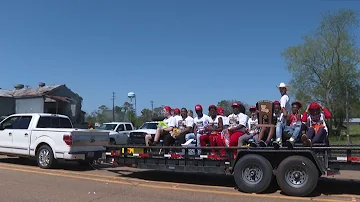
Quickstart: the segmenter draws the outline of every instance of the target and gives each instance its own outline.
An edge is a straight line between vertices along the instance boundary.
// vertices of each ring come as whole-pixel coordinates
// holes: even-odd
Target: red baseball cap
[[[280,102],[277,100],[272,103],[275,105],[280,105]]]
[[[174,111],[174,113],[180,113],[180,109],[179,108],[175,108]]]
[[[164,108],[167,112],[171,113],[171,109],[172,110],[170,106],[165,106]]]
[[[256,106],[251,106],[249,109],[250,111],[255,110],[257,110]]]
[[[195,111],[199,111],[203,109],[201,105],[199,104],[198,103],[195,107]]]
[[[217,113],[222,116],[223,114],[224,116],[224,109],[222,107],[218,107],[217,109]]]
[[[316,102],[312,102],[309,106],[309,110],[313,110],[320,109],[320,105]]]
[[[242,105],[237,102],[234,102],[232,105],[232,107],[240,107]]]

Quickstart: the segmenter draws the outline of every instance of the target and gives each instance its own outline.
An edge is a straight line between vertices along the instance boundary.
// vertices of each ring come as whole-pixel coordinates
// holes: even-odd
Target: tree
[[[156,120],[163,120],[165,118],[163,114],[163,107],[165,106],[162,106],[154,108],[153,113],[153,118],[151,119]]]
[[[221,100],[217,105],[218,107],[222,107],[224,110],[224,115],[228,116],[229,115],[233,113],[232,104],[235,102],[237,102],[243,105],[244,105],[245,108],[248,115],[249,115],[248,113],[249,105],[240,101],[236,100]]]
[[[145,122],[147,121],[151,121],[153,117],[153,113],[150,109],[146,109],[146,108],[142,110],[141,113],[141,119]]]
[[[356,44],[354,36],[354,31],[358,26],[357,14],[354,11],[341,9],[335,12],[324,14],[320,25],[313,34],[303,37],[304,43],[287,48],[282,54],[287,64],[287,69],[292,75],[291,86],[292,92],[296,98],[304,103],[304,108],[310,101],[317,101],[325,105],[332,113],[333,117],[329,124],[329,130],[335,129],[335,134],[340,134],[346,114],[346,110],[360,95],[359,89],[360,85],[360,74],[357,66],[360,61],[360,51]]]

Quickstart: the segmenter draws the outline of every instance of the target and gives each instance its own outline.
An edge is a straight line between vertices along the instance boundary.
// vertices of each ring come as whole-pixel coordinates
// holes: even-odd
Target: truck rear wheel
[[[37,163],[40,168],[44,168],[46,169],[50,168],[54,165],[55,161],[52,149],[47,145],[42,145],[38,150],[36,155]]]
[[[116,141],[112,138],[110,138],[110,145],[116,145]]]
[[[90,160],[80,160],[76,162],[78,163],[78,164],[82,166],[92,166],[90,165],[94,162]]]
[[[261,193],[265,191],[269,186],[272,180],[273,174],[273,170],[272,166],[268,160],[263,157],[259,155],[253,154],[249,154],[240,158],[237,162],[234,168],[234,178],[237,185],[240,191],[248,193]]]
[[[319,174],[317,168],[311,160],[303,156],[290,156],[285,159],[280,163],[278,168],[276,172],[276,177],[278,184],[282,191],[289,195],[294,196],[308,196],[316,188],[318,181]]]

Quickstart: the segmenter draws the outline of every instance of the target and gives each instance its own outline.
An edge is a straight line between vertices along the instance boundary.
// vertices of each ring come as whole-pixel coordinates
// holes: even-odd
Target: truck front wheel
[[[272,166],[268,160],[263,157],[259,155],[253,154],[249,154],[240,158],[237,162],[234,168],[234,178],[237,185],[240,191],[248,193],[261,193],[265,191],[269,186],[272,180],[273,176],[273,170]]]
[[[37,161],[38,166],[41,168],[47,169],[52,167],[54,165],[55,161],[52,149],[47,145],[42,145],[38,150],[36,155]]]
[[[296,196],[308,196],[316,188],[318,181],[319,174],[317,168],[311,160],[303,156],[290,156],[285,159],[280,163],[278,168],[276,172],[276,177],[278,184],[282,191],[284,191],[287,195]]]

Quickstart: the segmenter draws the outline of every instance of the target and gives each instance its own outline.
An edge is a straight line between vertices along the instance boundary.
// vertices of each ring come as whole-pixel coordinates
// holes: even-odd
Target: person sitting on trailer
[[[261,129],[259,135],[254,137],[254,141],[251,144],[251,146],[255,147],[260,146],[260,147],[264,147],[268,146],[275,135],[275,131],[276,125],[277,123],[281,123],[283,119],[283,115],[280,102],[276,100],[276,101],[273,102],[274,109],[273,116],[273,122],[274,126],[270,127],[261,127]],[[266,121],[264,124],[268,124]]]
[[[170,145],[175,143],[175,140],[179,140],[177,141],[181,144],[185,143],[185,136],[192,131],[192,126],[193,128],[194,121],[192,117],[188,116],[188,112],[186,108],[182,108],[181,111],[181,120],[178,120],[176,123],[176,128],[178,128],[178,133],[176,134],[169,134],[165,135],[164,140],[164,146],[170,146]]]
[[[258,112],[256,107],[255,106],[251,106],[249,109],[251,116],[248,120],[247,125],[247,133],[242,136],[238,139],[238,146],[240,147],[248,144],[250,139],[255,138],[253,139],[258,139],[258,137],[257,137],[260,131],[257,125],[258,125]]]
[[[328,129],[326,124],[325,119],[329,119],[331,118],[331,114],[325,107],[315,101],[308,106],[306,110],[303,114],[302,119],[303,122],[307,122],[309,126],[309,128],[306,134],[302,135],[301,140],[305,147],[306,146],[310,146],[315,143],[326,143],[328,133]]]
[[[216,139],[219,135],[221,138],[221,133],[223,129],[223,121],[222,117],[218,115],[217,111],[217,107],[214,105],[210,105],[208,109],[209,109],[209,113],[210,117],[209,125],[206,128],[207,134],[202,135],[199,140],[200,140],[200,144],[203,148],[204,147],[206,146],[206,142],[209,142],[210,146],[214,147],[214,146],[218,145],[216,143]],[[212,149],[212,154],[214,155],[216,151],[215,149]]]
[[[273,122],[274,126],[270,127],[261,127],[261,130],[258,136],[255,136],[254,142],[253,142],[251,146],[255,147],[259,146],[261,147],[265,147],[269,145],[275,135],[275,131],[276,125],[277,123],[281,123],[283,119],[283,115],[281,106],[280,102],[276,100],[276,101],[273,102],[274,109],[273,114]],[[264,124],[268,124],[266,121]]]
[[[290,136],[288,140],[286,141],[289,148],[293,148],[294,144],[298,139],[298,137],[301,131],[302,123],[301,118],[301,114],[299,114],[299,110],[302,106],[302,104],[298,101],[296,101],[291,104],[292,108],[291,110],[292,112],[289,116],[288,120],[283,122],[279,124],[277,124],[276,131],[276,141],[274,142],[274,146],[278,148],[282,146],[282,138],[286,136]],[[284,136],[283,132],[284,133],[285,131],[286,135]]]
[[[228,117],[224,115],[224,109],[222,107],[218,107],[217,110],[218,115],[222,117],[223,121],[223,128],[225,129],[229,127],[229,119]]]
[[[177,123],[183,119],[181,115],[180,109],[179,108],[175,108],[174,111],[174,117]]]
[[[245,107],[241,104],[236,102],[232,104],[232,105],[234,113],[230,115],[229,116],[229,124],[230,124],[229,128],[225,130],[222,132],[222,136],[218,136],[217,141],[217,145],[220,146],[228,146],[233,147],[238,145],[238,139],[243,135],[246,133],[246,128],[249,117],[245,114]],[[222,149],[223,150],[220,150],[221,155],[226,155],[226,150]],[[236,156],[236,149],[235,151],[234,150]]]
[[[160,137],[166,136],[165,135],[170,133],[176,126],[176,121],[174,117],[172,116],[171,111],[171,107],[167,106],[165,106],[163,110],[163,112],[166,118],[164,120],[165,126],[158,126],[156,133],[154,137],[154,141],[152,142],[151,143],[152,135],[148,134],[145,136],[145,140],[146,146],[155,146],[159,143]]]
[[[198,116],[194,118],[194,122],[193,133],[189,133],[185,136],[186,142],[191,142],[196,139],[196,143],[198,147],[201,147],[200,142],[200,137],[207,134],[207,132],[205,129],[209,124],[211,122],[211,118],[208,115],[204,114],[203,113],[203,109],[201,105],[199,104],[198,103],[195,107],[195,111],[197,115]],[[199,148],[198,153],[199,154],[201,154],[201,150]]]
[[[194,118],[194,115],[192,110],[189,110],[188,112],[188,116],[191,116],[189,117]]]
[[[88,129],[93,130],[94,130],[94,128],[92,124],[90,122],[88,125]]]

